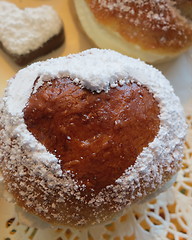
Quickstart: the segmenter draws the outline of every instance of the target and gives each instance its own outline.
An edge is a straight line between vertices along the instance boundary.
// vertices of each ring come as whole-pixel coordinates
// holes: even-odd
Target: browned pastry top
[[[123,0],[119,1],[115,0],[85,0],[98,21],[110,29],[118,33],[129,42],[140,45],[144,49],[158,49],[163,52],[165,51],[172,52],[181,50],[181,49],[189,47],[192,41],[192,23],[181,14],[182,13],[186,12],[186,3],[185,5],[180,1],[161,0],[157,1],[146,0],[142,1],[138,0]],[[186,13],[185,15],[190,15]]]
[[[92,189],[97,192],[106,186],[115,182],[129,166],[134,165],[136,158],[140,154],[144,147],[147,147],[149,142],[153,141],[159,129],[160,120],[158,116],[160,112],[157,101],[153,98],[153,94],[149,93],[146,87],[140,86],[135,83],[131,83],[109,90],[109,92],[93,93],[88,90],[82,89],[76,85],[68,78],[53,79],[52,84],[46,83],[35,93],[31,96],[27,105],[24,111],[25,122],[29,130],[47,149],[61,160],[62,171],[69,170],[74,174],[74,178],[80,183],[86,185],[88,189]]]

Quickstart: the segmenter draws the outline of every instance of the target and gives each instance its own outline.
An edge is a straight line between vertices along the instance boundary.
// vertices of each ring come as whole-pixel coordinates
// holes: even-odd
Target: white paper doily
[[[192,115],[187,115],[187,119],[189,126],[187,138],[185,145],[185,152],[183,168],[179,173],[175,185],[151,201],[147,203],[136,205],[128,210],[125,215],[110,224],[91,227],[80,231],[72,228],[67,228],[55,230],[53,229],[42,229],[30,228],[20,224],[17,219],[14,209],[14,205],[5,201],[1,198],[0,203],[0,240],[40,240],[42,239],[51,240],[127,240],[191,240],[192,238]]]

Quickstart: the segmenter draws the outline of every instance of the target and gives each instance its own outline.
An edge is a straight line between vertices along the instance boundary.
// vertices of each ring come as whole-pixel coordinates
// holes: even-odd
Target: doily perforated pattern
[[[0,239],[5,240],[38,240],[42,239],[51,240],[128,240],[192,240],[192,115],[188,115],[187,119],[189,127],[187,138],[185,145],[185,152],[183,168],[179,173],[175,185],[167,191],[161,194],[152,201],[134,206],[128,209],[124,215],[110,224],[97,226],[81,230],[70,228],[56,229],[42,229],[30,228],[20,224],[19,223],[15,213],[13,205],[4,201],[2,198],[0,201]]]

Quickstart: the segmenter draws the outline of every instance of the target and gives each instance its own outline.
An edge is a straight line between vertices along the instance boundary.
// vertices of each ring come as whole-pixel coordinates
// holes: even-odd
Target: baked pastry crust
[[[157,191],[176,174],[180,167],[183,154],[183,145],[186,129],[184,114],[179,100],[169,83],[159,71],[141,61],[133,59],[110,50],[91,49],[81,53],[33,64],[19,71],[14,78],[10,79],[3,101],[0,120],[2,127],[0,134],[0,157],[1,169],[7,189],[13,196],[18,204],[30,212],[53,224],[61,225],[82,226],[97,224],[110,219],[120,213],[127,207],[146,198]],[[115,88],[126,84],[135,83],[139,86],[144,86],[154,97],[158,104],[160,110],[159,119],[160,123],[158,132],[154,139],[138,155],[134,164],[127,168],[121,176],[113,183],[102,188],[99,192],[87,191],[86,184],[79,184],[70,171],[61,168],[60,160],[55,155],[51,153],[30,133],[24,120],[24,110],[31,95],[37,93],[46,81],[51,84],[52,80],[58,78],[69,78],[76,84],[94,93],[109,92],[111,88]]]
[[[101,48],[109,48],[128,55],[132,57],[139,58],[147,62],[152,63],[161,62],[175,57],[188,49],[192,44],[192,22],[181,13],[183,13],[188,17],[189,15],[186,9],[190,4],[183,1],[172,1],[168,0],[154,1],[150,1],[128,0],[130,1],[103,0],[99,1],[95,0],[74,0],[77,14],[84,30],[97,46]]]
[[[27,128],[35,137],[38,141],[42,143],[50,153],[54,154],[60,161],[61,167],[63,171],[69,171],[74,174],[74,179],[80,184],[86,187],[85,194],[90,195],[86,192],[92,191],[95,194],[99,193],[105,187],[114,183],[123,173],[128,168],[134,164],[137,157],[146,146],[154,139],[158,132],[160,123],[158,102],[153,98],[153,94],[144,87],[135,83],[128,83],[111,89],[107,92],[102,91],[101,93],[95,94],[74,84],[72,79],[66,78],[51,79],[51,83],[46,81],[30,98],[24,110],[24,117]]]

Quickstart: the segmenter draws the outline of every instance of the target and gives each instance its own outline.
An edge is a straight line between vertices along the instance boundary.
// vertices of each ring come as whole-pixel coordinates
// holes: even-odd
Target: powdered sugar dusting
[[[14,176],[15,183],[8,183],[8,190],[12,192],[19,191],[26,203],[26,207],[35,208],[36,213],[41,215],[48,221],[52,219],[57,222],[65,221],[65,224],[69,224],[74,221],[76,225],[83,225],[89,223],[97,223],[106,220],[105,208],[107,204],[111,212],[114,213],[120,211],[126,206],[131,204],[140,199],[147,197],[149,189],[151,194],[157,190],[177,172],[181,164],[183,145],[186,130],[186,126],[183,111],[179,99],[175,95],[173,89],[163,75],[156,69],[138,60],[132,59],[110,50],[91,49],[81,53],[59,58],[36,63],[18,72],[15,77],[10,80],[3,101],[3,112],[0,117],[0,125],[4,126],[0,133],[0,160],[3,174],[6,179],[10,173]],[[122,85],[132,81],[140,85],[147,87],[159,103],[160,111],[160,128],[158,134],[152,142],[141,153],[137,158],[135,165],[126,170],[120,178],[116,180],[116,183],[105,188],[97,195],[93,193],[87,198],[83,193],[85,189],[85,185],[78,185],[72,177],[70,172],[62,172],[59,161],[54,155],[47,152],[46,148],[40,144],[28,130],[24,122],[23,115],[23,110],[32,92],[36,90],[45,82],[58,77],[70,77],[74,82],[82,87],[96,92],[107,91],[118,84]],[[41,189],[44,202],[43,207],[38,200],[40,198],[35,194],[37,186]],[[26,167],[30,176],[30,184],[26,190],[22,183],[28,181],[25,169]],[[84,216],[84,208],[91,209],[93,216]],[[54,195],[56,200],[51,206],[48,200]],[[73,213],[72,215],[66,203],[73,204]],[[71,198],[74,198],[75,204],[71,203]],[[61,209],[64,209],[65,215]],[[16,86],[24,86],[19,88]],[[22,182],[20,180],[22,175]]]
[[[37,49],[43,45],[46,41],[55,35],[59,33],[62,27],[62,22],[58,15],[51,6],[43,6],[36,8],[30,8],[20,9],[15,5],[11,3],[3,1],[0,1],[0,41],[4,47],[8,51],[13,54],[26,54],[33,50]]]

